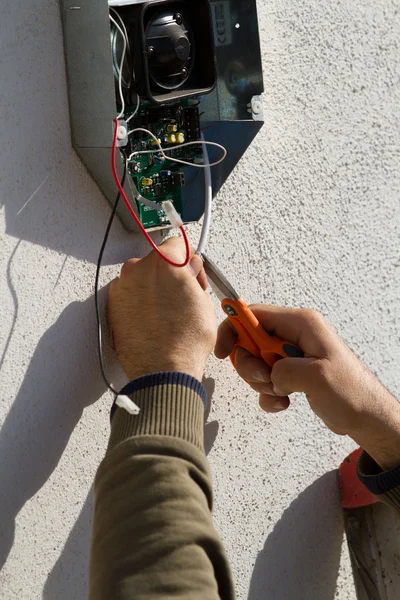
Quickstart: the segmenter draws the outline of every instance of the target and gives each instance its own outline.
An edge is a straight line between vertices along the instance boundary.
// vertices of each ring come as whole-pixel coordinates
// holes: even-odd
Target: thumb
[[[189,270],[195,278],[197,278],[203,267],[203,261],[200,256],[196,255],[193,255],[189,262],[188,267]]]
[[[315,366],[318,362],[318,358],[284,358],[276,362],[273,367],[271,373],[271,380],[274,392],[278,396],[286,396],[295,392],[303,392],[307,394],[315,377]]]
[[[194,254],[192,257],[187,267],[191,274],[195,277],[202,288],[205,292],[207,290],[208,284],[207,278],[203,267],[204,267],[202,258],[198,255]]]

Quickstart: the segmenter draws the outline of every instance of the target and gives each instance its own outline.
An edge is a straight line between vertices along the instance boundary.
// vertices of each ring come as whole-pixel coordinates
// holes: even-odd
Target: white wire
[[[192,141],[166,148],[161,147],[160,142],[153,133],[146,129],[142,128],[137,128],[128,132],[128,136],[135,132],[140,131],[147,133],[156,142],[158,147],[151,150],[137,151],[134,152],[129,156],[128,161],[132,160],[136,156],[146,154],[151,154],[160,152],[163,158],[170,161],[193,167],[206,169],[219,164],[227,157],[227,151],[225,147],[217,143],[203,140],[201,141]],[[198,145],[202,143],[203,149],[205,145],[217,147],[223,151],[223,156],[217,161],[213,163],[201,164],[196,164],[167,156],[164,152],[169,152],[181,148],[194,145]]]
[[[130,49],[130,45],[127,30],[124,22],[120,14],[112,7],[110,7],[110,10],[113,11],[113,12],[118,19],[124,32],[125,37],[127,42],[127,47],[129,51]]]
[[[140,105],[140,98],[139,94],[136,94],[137,98],[137,104],[135,110],[126,120],[126,122],[128,122],[134,117],[135,117],[139,109]]]
[[[108,16],[110,20],[118,30],[122,36],[124,47],[123,45],[123,49],[119,71],[119,92],[121,104],[121,110],[117,117],[118,120],[124,116],[125,108],[125,102],[122,89],[122,74],[125,58],[127,46],[127,39],[122,29],[121,28],[111,15]]]
[[[206,163],[206,167],[204,170],[205,196],[205,205],[203,221],[199,242],[197,247],[196,254],[201,255],[204,253],[208,240],[212,217],[212,194],[213,196],[212,184],[211,169],[209,163],[209,158],[207,148],[203,134],[201,136],[202,142],[204,161]]]

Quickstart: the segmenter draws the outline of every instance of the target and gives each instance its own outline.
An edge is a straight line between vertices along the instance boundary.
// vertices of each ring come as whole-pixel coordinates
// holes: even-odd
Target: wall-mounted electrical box
[[[262,67],[259,43],[256,0],[138,0],[76,0],[76,4],[69,0],[61,0],[65,45],[72,138],[72,145],[110,203],[114,203],[116,187],[110,167],[114,120],[121,113],[121,122],[126,124],[129,135],[118,144],[118,169],[122,174],[123,160],[127,161],[128,171],[124,189],[143,225],[148,231],[171,227],[164,212],[142,202],[138,198],[160,203],[170,199],[185,222],[197,221],[204,213],[204,193],[200,167],[204,162],[201,136],[227,148],[227,158],[212,168],[213,194],[216,194],[262,125],[262,104],[259,97],[263,91]],[[125,206],[121,202],[117,212],[128,230],[136,230],[136,225]],[[219,162],[221,148],[208,146],[210,163]],[[169,157],[185,163],[171,161]]]

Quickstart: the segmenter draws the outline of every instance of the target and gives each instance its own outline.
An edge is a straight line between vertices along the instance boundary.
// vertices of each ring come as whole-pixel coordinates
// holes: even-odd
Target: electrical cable
[[[147,133],[157,143],[157,148],[150,150],[135,151],[129,156],[128,161],[132,160],[135,156],[160,152],[163,158],[166,160],[193,167],[206,169],[219,164],[227,157],[227,151],[225,147],[215,142],[205,141],[192,141],[166,148],[162,147],[159,141],[153,133],[144,128],[136,128],[128,132],[128,136],[136,132],[141,131]],[[167,156],[164,152],[170,152],[180,148],[199,144],[205,145],[216,147],[223,151],[223,155],[219,160],[212,163],[204,164],[195,164],[172,157]]]
[[[123,33],[127,42],[127,46],[129,53],[130,51],[130,46],[129,39],[126,27],[124,22],[121,16],[113,7],[109,7],[110,9],[118,19],[121,26],[123,30]]]
[[[117,396],[119,393],[111,384],[108,379],[106,374],[103,356],[102,337],[102,332],[98,294],[99,290],[99,282],[101,265],[104,252],[108,239],[111,227],[114,219],[121,195],[120,191],[118,191],[106,229],[102,244],[100,250],[97,262],[96,270],[94,295],[97,325],[97,333],[98,349],[100,369],[103,379],[108,389]],[[127,169],[127,164],[125,159],[123,173],[121,181],[121,186],[124,186]]]
[[[180,267],[184,267],[189,263],[191,256],[190,244],[183,224],[179,225],[185,245],[186,255],[185,260],[181,263],[174,262],[165,255],[158,247],[152,239],[144,227],[139,218],[136,214],[125,193],[118,177],[116,163],[117,136],[118,128],[118,119],[116,118],[114,122],[115,124],[114,135],[112,149],[112,170],[115,181],[122,197],[128,210],[134,219],[144,236],[153,248],[164,261],[173,266]]]
[[[125,108],[125,102],[122,87],[122,75],[125,58],[127,46],[127,39],[123,31],[119,25],[111,15],[108,16],[110,20],[121,34],[123,41],[123,49],[119,71],[118,79],[120,100],[121,104],[121,110],[117,117],[118,120],[124,116]]]
[[[205,196],[205,202],[203,222],[199,242],[197,247],[196,254],[201,256],[204,252],[207,244],[212,218],[212,194],[213,196],[211,169],[209,163],[209,159],[207,147],[202,133],[201,138],[203,145],[203,154],[206,167],[204,170]]]
[[[126,120],[127,124],[132,118],[134,118],[138,112],[140,105],[140,98],[139,94],[136,94],[137,98],[137,104],[135,110]]]

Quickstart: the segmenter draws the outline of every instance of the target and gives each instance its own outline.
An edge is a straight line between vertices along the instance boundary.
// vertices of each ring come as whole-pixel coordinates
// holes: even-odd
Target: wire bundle
[[[110,15],[110,20],[123,39],[123,48],[118,73],[118,87],[120,99],[121,109],[114,122],[114,130],[111,161],[112,171],[118,191],[107,226],[97,261],[95,281],[95,302],[97,325],[99,362],[103,379],[108,389],[114,393],[118,401],[119,393],[108,380],[105,370],[102,347],[102,333],[98,292],[101,264],[111,228],[121,196],[129,212],[148,242],[164,261],[175,267],[184,267],[189,263],[191,254],[189,241],[183,223],[179,227],[184,241],[186,253],[184,261],[180,263],[173,261],[166,256],[154,242],[144,227],[123,190],[127,172],[127,163],[137,155],[159,153],[163,159],[180,164],[204,169],[205,193],[205,207],[203,223],[199,242],[196,253],[200,255],[204,252],[207,242],[211,224],[212,186],[211,167],[219,164],[225,159],[227,152],[223,146],[214,142],[205,141],[202,134],[201,140],[188,142],[169,148],[163,148],[153,133],[146,129],[138,128],[129,131],[128,136],[138,131],[143,131],[155,140],[157,147],[151,150],[133,152],[129,157],[124,156],[124,164],[122,178],[118,177],[116,161],[119,120],[124,118],[125,112],[125,101],[122,87],[123,69],[129,44],[127,31],[123,20],[115,9],[110,8],[119,22]],[[166,154],[173,150],[198,144],[202,144],[204,164],[193,164]],[[221,149],[224,154],[216,161],[210,164],[207,146],[212,146]],[[140,98],[137,93],[137,104],[134,112],[126,120],[126,124],[137,115],[140,107]],[[132,411],[132,407],[124,406],[125,410]],[[127,404],[131,402],[129,398],[125,398]]]

